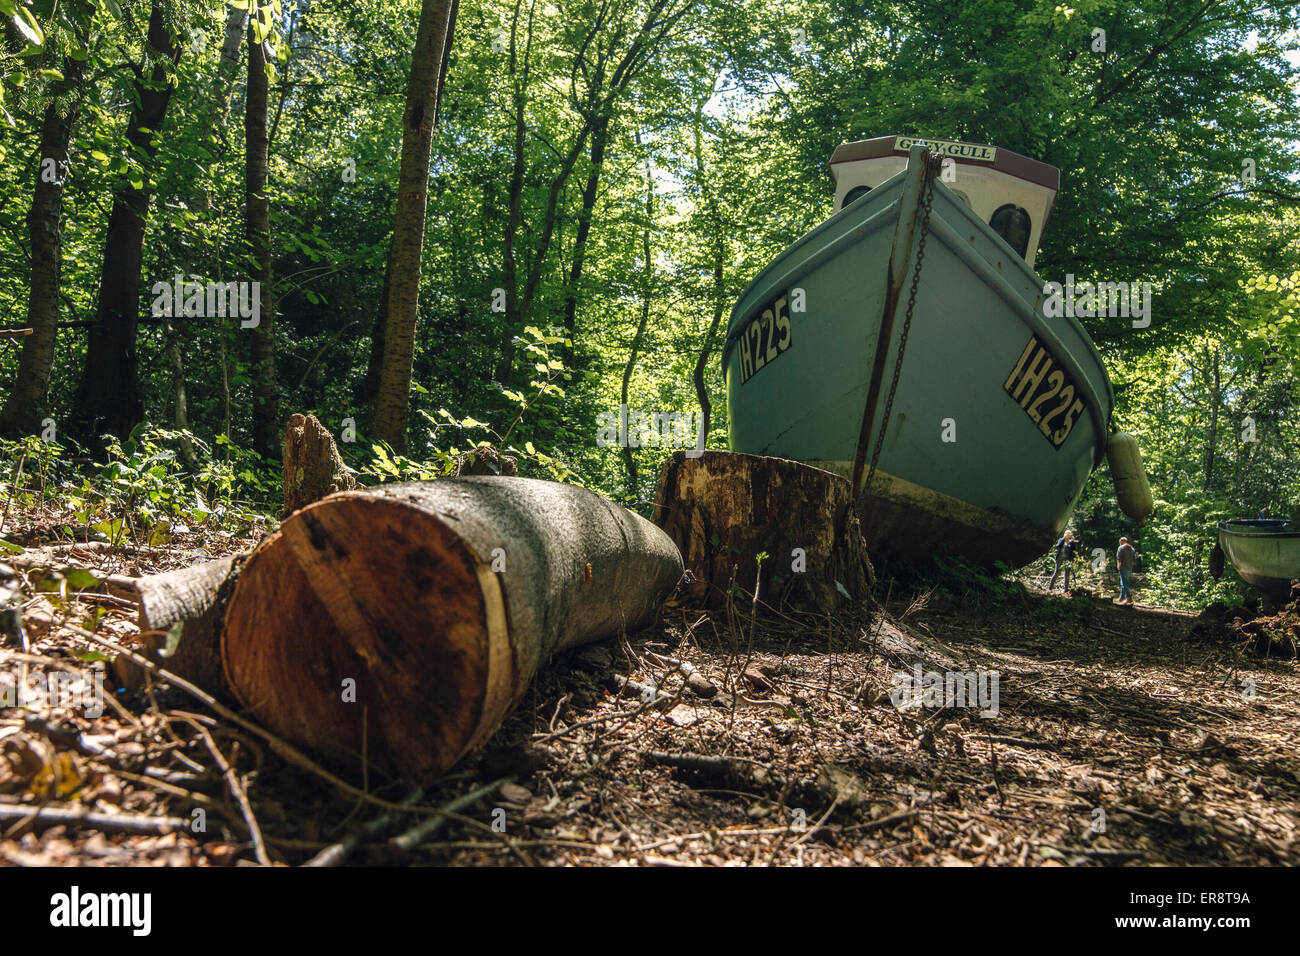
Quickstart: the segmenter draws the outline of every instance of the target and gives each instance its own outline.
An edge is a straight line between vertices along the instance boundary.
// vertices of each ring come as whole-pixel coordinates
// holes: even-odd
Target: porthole
[[[1025,209],[1014,204],[1005,204],[997,209],[990,218],[989,225],[1017,254],[1024,258],[1028,248],[1031,229],[1031,222],[1029,214]]]
[[[859,185],[853,188],[845,195],[841,205],[841,209],[845,208],[852,203],[864,196],[870,191],[871,187]]]

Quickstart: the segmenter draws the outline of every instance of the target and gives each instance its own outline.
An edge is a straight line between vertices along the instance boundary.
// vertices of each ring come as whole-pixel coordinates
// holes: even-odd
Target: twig
[[[105,831],[152,835],[164,835],[175,832],[188,831],[187,820],[175,817],[145,817],[52,807],[35,807],[28,805],[0,805],[0,821],[17,821],[35,826],[66,825],[82,825]]]
[[[445,812],[438,808],[412,805],[408,806],[368,794],[320,766],[286,741],[248,720],[221,704],[208,694],[190,682],[160,667],[154,662],[117,643],[97,636],[75,625],[67,623],[66,627],[86,640],[124,655],[131,661],[200,701],[220,716],[266,741],[274,751],[290,764],[316,776],[330,784],[344,794],[361,798],[375,806],[394,811],[421,813],[436,813]]]
[[[301,866],[313,868],[339,866],[365,842],[379,836],[386,830],[395,825],[399,817],[394,813],[386,813],[365,823],[360,830],[349,835],[341,841],[328,846]],[[404,804],[414,804],[423,798],[424,791],[423,787],[416,787],[400,802]]]
[[[479,788],[451,801],[433,815],[391,840],[391,845],[404,851],[409,851],[437,832],[442,827],[449,816],[457,815],[484,797],[492,794],[504,784],[513,780],[513,777],[505,777]]]
[[[265,866],[271,866],[272,863],[267,853],[260,827],[253,813],[245,790],[239,781],[233,769],[219,749],[208,730],[200,723],[183,718],[198,731],[221,770],[232,795],[239,807],[242,816],[248,828],[258,862]]]

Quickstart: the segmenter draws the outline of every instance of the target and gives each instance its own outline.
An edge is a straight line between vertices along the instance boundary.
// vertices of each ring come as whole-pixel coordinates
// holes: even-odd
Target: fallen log
[[[790,460],[721,451],[706,451],[702,454],[677,452],[665,463],[656,487],[654,518],[679,548],[692,578],[685,599],[716,609],[732,598],[744,599],[753,594],[757,580],[760,601],[775,606],[792,599],[818,611],[834,612],[869,599],[875,581],[846,478]]]
[[[332,495],[294,514],[246,560],[230,599],[221,645],[224,673],[237,698],[262,724],[286,739],[335,759],[355,762],[363,751],[371,764],[416,780],[432,778],[488,739],[521,696],[541,663],[557,651],[648,623],[682,575],[681,557],[669,537],[638,516],[582,488],[524,478],[472,477],[386,486]]]
[[[219,647],[225,613],[241,568],[249,554],[241,553],[201,564],[135,579],[142,655],[223,700],[231,700],[222,668]],[[115,671],[125,687],[133,689],[143,685],[145,670],[120,657],[115,662]]]

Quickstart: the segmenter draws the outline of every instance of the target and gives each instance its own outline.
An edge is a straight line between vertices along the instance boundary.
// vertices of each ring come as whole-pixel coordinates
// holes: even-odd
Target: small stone
[[[675,726],[684,728],[691,726],[699,722],[699,718],[694,709],[688,705],[680,704],[666,713],[665,719]]]
[[[503,801],[519,805],[523,805],[532,799],[532,794],[528,789],[513,782],[507,782],[501,786],[499,792]]]
[[[686,683],[689,689],[698,696],[702,698],[710,698],[714,696],[718,693],[718,688],[710,681],[698,672],[692,672],[687,678]]]

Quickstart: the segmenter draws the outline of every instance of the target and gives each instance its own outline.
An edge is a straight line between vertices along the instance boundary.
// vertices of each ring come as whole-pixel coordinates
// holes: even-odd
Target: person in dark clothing
[[[1056,544],[1055,548],[1053,573],[1049,586],[1049,591],[1055,590],[1056,581],[1064,570],[1063,590],[1068,591],[1070,587],[1072,564],[1079,546],[1072,531],[1067,530]]]
[[[1129,577],[1136,565],[1136,552],[1126,537],[1121,537],[1116,559],[1120,582],[1120,593],[1117,603],[1132,605],[1132,594],[1129,584]]]

